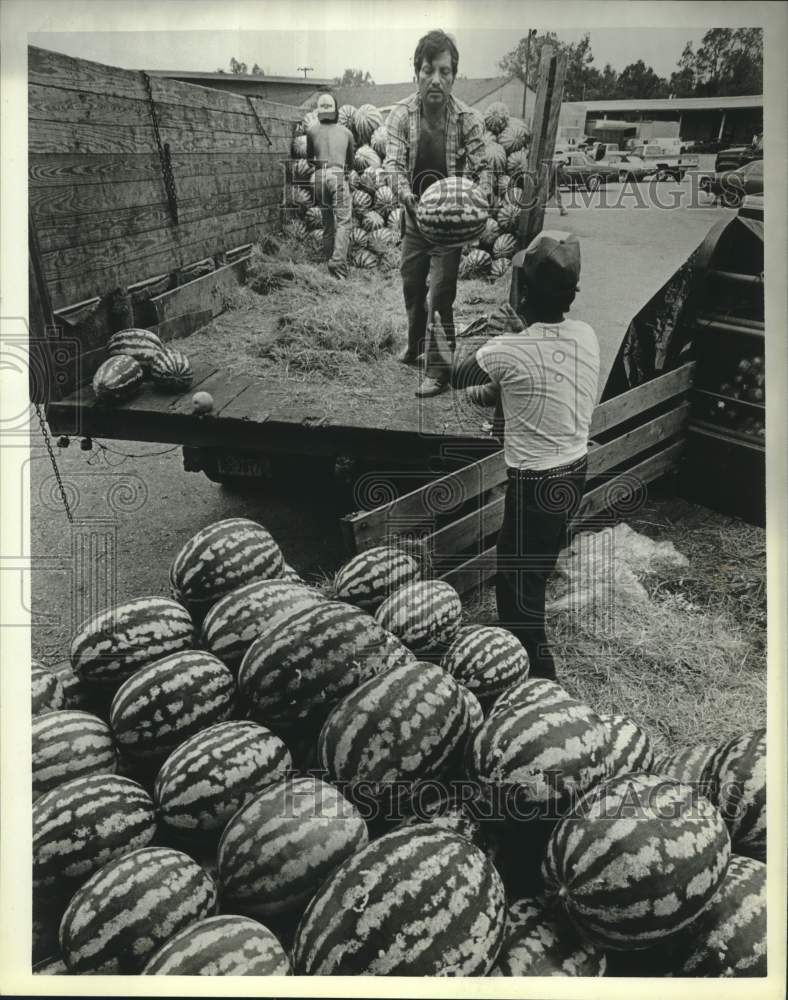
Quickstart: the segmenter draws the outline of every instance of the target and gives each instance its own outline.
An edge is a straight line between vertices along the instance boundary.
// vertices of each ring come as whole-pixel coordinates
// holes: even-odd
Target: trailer
[[[30,205],[31,400],[46,407],[46,423],[54,435],[173,443],[183,447],[185,467],[230,484],[244,478],[278,477],[294,465],[329,480],[338,457],[357,459],[365,485],[361,509],[346,511],[343,523],[349,553],[405,533],[458,589],[467,590],[490,575],[494,537],[503,514],[500,487],[505,477],[500,441],[485,428],[481,413],[459,421],[452,394],[425,402],[405,393],[394,406],[373,407],[362,420],[351,398],[327,400],[319,391],[295,398],[286,378],[230,375],[204,357],[196,367],[194,384],[187,393],[159,393],[148,387],[124,405],[102,406],[94,397],[89,383],[110,333],[129,324],[155,330],[164,340],[187,337],[222,312],[229,292],[243,282],[251,244],[275,228],[281,213],[281,168],[299,111],[171,81],[146,81],[138,74],[31,49]],[[588,489],[577,523],[627,514],[652,481],[671,475],[685,494],[763,524],[765,452],[762,436],[710,420],[706,404],[721,397],[762,420],[763,404],[726,396],[721,387],[730,365],[755,356],[763,339],[762,222],[755,207],[717,225],[698,249],[677,244],[673,257],[654,262],[648,285],[621,282],[611,309],[610,276],[625,275],[631,250],[612,241],[584,265],[582,313],[596,329],[608,331],[601,358],[606,384],[593,418]],[[194,414],[191,399],[194,390],[209,391],[215,403],[210,415]],[[746,503],[740,479],[723,472],[732,455],[747,478]],[[75,119],[53,134],[50,108]],[[201,186],[186,181],[210,177],[212,200],[197,194]],[[101,120],[107,92],[113,101],[115,125]],[[530,226],[541,228],[541,218],[522,219],[524,243]],[[136,143],[143,151],[120,155],[117,144]],[[570,222],[584,236],[582,213]],[[548,133],[534,137],[535,157]],[[160,202],[140,208],[139,200],[156,197]],[[218,162],[230,173],[215,174]]]

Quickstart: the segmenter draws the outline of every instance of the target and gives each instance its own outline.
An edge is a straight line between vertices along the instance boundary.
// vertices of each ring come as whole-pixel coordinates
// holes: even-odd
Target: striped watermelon
[[[290,162],[290,175],[294,183],[309,184],[311,181],[315,172],[313,165],[305,158],[298,158]]]
[[[386,222],[387,228],[393,231],[396,237],[399,238],[402,216],[402,208],[396,207],[389,211]]]
[[[601,976],[605,974],[607,963],[605,954],[593,945],[581,940],[574,929],[558,923],[546,909],[541,899],[519,899],[508,908],[506,930],[500,952],[490,976]]]
[[[370,142],[373,134],[383,123],[381,112],[373,105],[369,103],[365,103],[358,107],[354,113],[353,122],[353,128],[359,145],[364,145]]]
[[[507,155],[507,165],[506,170],[510,177],[516,179],[528,172],[528,153],[524,150],[518,150]]]
[[[212,913],[216,904],[216,887],[209,875],[187,855],[168,848],[148,847],[133,851],[107,864],[97,872],[74,895],[63,917],[60,928],[61,952],[70,972],[78,974],[138,974],[156,951],[180,930]]]
[[[306,242],[309,249],[314,253],[319,255],[323,254],[324,248],[325,234],[324,229],[320,228],[311,230],[308,234]]]
[[[193,623],[187,610],[174,600],[156,595],[138,598],[106,609],[93,616],[84,623],[73,638],[70,649],[70,659],[72,667],[82,681],[111,690],[148,663],[176,652],[190,648],[193,642]]]
[[[31,698],[32,716],[36,716],[64,708],[66,703],[66,695],[58,673],[33,658],[31,665]]]
[[[121,331],[110,337],[106,347],[107,356],[111,358],[119,356],[125,356],[133,358],[140,366],[145,374],[149,373],[152,365],[164,349],[164,345],[158,335],[150,330],[130,328]]]
[[[478,794],[468,784],[448,785],[434,781],[416,782],[411,794],[400,805],[398,815],[402,816],[400,827],[410,827],[428,824],[430,828],[450,831],[468,838],[490,857],[495,851],[481,812]]]
[[[170,569],[170,581],[174,596],[192,610],[206,610],[219,599],[242,585],[254,580],[279,578],[285,562],[281,550],[266,528],[254,521],[241,517],[222,520],[210,524],[199,531],[184,544],[174,559]]]
[[[306,224],[303,220],[295,218],[285,223],[284,228],[285,237],[300,242],[306,239],[308,232]]]
[[[491,255],[484,250],[479,248],[474,248],[468,253],[464,259],[468,277],[477,277],[489,273],[492,263]]]
[[[164,658],[144,667],[122,684],[114,696],[110,711],[110,725],[120,753],[132,759],[160,760],[191,735],[216,723],[226,720],[233,712],[235,700],[235,685],[230,671],[213,655],[204,651],[188,650]]]
[[[523,149],[527,143],[528,135],[525,124],[521,121],[511,117],[506,127],[498,134],[497,141],[505,151],[506,155]]]
[[[667,776],[683,783],[700,787],[703,770],[716,749],[716,745],[708,743],[701,743],[690,747],[686,747],[672,753],[665,754],[657,758],[649,770],[653,773]],[[703,794],[703,788],[698,788]]]
[[[498,172],[504,171],[506,167],[507,154],[503,147],[496,141],[485,144],[485,153],[489,169]]]
[[[612,949],[640,949],[660,943],[695,919],[720,888],[730,858],[730,840],[722,816],[691,788],[655,775],[635,773],[605,781],[577,803],[552,832],[543,867],[548,895],[561,905],[586,938],[602,947]]]
[[[565,699],[569,697],[568,692],[556,682],[545,678],[525,678],[515,682],[505,690],[496,700],[488,713],[490,717],[503,712],[517,705],[531,705],[538,702],[546,707],[562,704]]]
[[[497,137],[509,123],[509,111],[507,105],[503,102],[497,101],[490,103],[484,113],[484,127],[490,132]]]
[[[85,709],[89,698],[89,694],[74,670],[69,659],[64,659],[48,668],[59,677],[65,696],[65,709]]]
[[[369,239],[371,234],[366,231],[363,227],[354,225],[351,229],[351,247],[356,248],[364,248],[368,247]]]
[[[365,679],[394,665],[413,661],[413,655],[370,616],[356,607],[337,601],[323,601],[282,621],[250,646],[243,658],[238,675],[239,691],[252,716],[267,724],[287,722],[313,715],[325,716],[332,706]]]
[[[522,645],[511,632],[504,628],[495,626],[474,626],[462,628],[442,659],[441,665],[459,681],[477,696],[483,708],[499,697],[501,693],[518,681],[526,679],[529,668],[528,655]]]
[[[58,710],[41,715],[33,719],[31,730],[32,742],[32,782],[34,799],[71,779],[92,774],[113,774],[117,768],[117,759],[112,734],[106,723],[91,713],[75,710]]]
[[[464,683],[459,683],[460,689],[467,706],[469,715],[469,737],[472,739],[484,723],[484,714],[482,706],[477,697]]]
[[[287,186],[287,204],[292,208],[296,209],[301,212],[305,212],[312,204],[312,196],[308,187],[302,186],[296,184],[292,184]]]
[[[337,598],[373,611],[392,593],[402,585],[419,579],[421,575],[419,564],[412,556],[397,547],[381,545],[369,548],[350,559],[339,571],[334,581],[334,593]]]
[[[581,795],[606,776],[609,746],[607,730],[597,715],[587,706],[564,693],[551,700],[539,698],[530,703],[520,702],[507,709],[491,713],[473,740],[469,766],[471,773],[483,786],[511,788],[521,802],[529,807],[536,806],[554,815],[551,809],[564,807],[577,796]]]
[[[367,191],[358,188],[353,192],[352,199],[352,206],[354,213],[358,216],[362,216],[371,209],[373,201],[373,196]]]
[[[153,361],[151,367],[151,377],[154,384],[161,389],[168,391],[184,391],[191,386],[194,377],[191,363],[185,353],[172,347],[161,351]]]
[[[291,754],[280,739],[264,727],[250,721],[226,721],[209,727],[197,733],[179,745],[164,762],[157,776],[154,789],[154,799],[160,821],[170,828],[183,833],[219,833],[231,816],[241,808],[247,800],[269,784],[281,779],[292,766]]]
[[[239,587],[215,603],[204,617],[201,629],[203,646],[226,664],[235,673],[245,652],[258,637],[269,633],[281,622],[299,612],[327,603],[320,593],[302,583],[295,583],[279,580],[256,580]]]
[[[369,210],[364,215],[361,220],[362,227],[368,232],[372,233],[376,230],[382,230],[385,226],[385,221],[381,215],[375,210]]]
[[[379,157],[384,161],[386,154],[386,149],[388,138],[388,132],[385,125],[381,125],[373,132],[370,140],[370,144]]]
[[[767,821],[766,808],[766,730],[762,728],[732,738],[721,745],[705,766],[701,781],[708,798],[720,811],[729,829],[733,850],[737,853],[762,861],[766,860]]]
[[[460,246],[464,243],[474,241],[483,233],[488,219],[489,207],[486,196],[469,178],[452,176],[438,181],[430,185],[419,200],[416,213],[420,230],[425,239],[441,246]]]
[[[504,234],[511,234],[516,231],[520,214],[520,210],[518,206],[506,200],[505,200],[498,210],[497,219],[501,233]]]
[[[353,105],[345,104],[338,108],[338,123],[352,131],[354,128],[354,120],[356,109]]]
[[[501,258],[512,258],[517,249],[517,245],[514,236],[509,233],[504,233],[496,237],[493,243],[491,253],[494,261]]]
[[[370,270],[377,267],[377,259],[374,253],[367,249],[357,249],[351,253],[351,263],[356,267],[363,270]]]
[[[352,805],[336,788],[314,777],[304,777],[276,783],[260,792],[231,818],[222,835],[218,850],[219,882],[222,905],[264,918],[301,910],[334,868],[366,845],[369,836],[364,821]]]
[[[499,279],[506,275],[510,271],[512,262],[508,257],[500,257],[493,259],[489,274],[490,279],[494,281]]]
[[[364,144],[356,148],[354,166],[359,173],[362,173],[369,168],[381,168],[381,161],[379,156],[370,145]]]
[[[93,391],[97,401],[101,403],[118,403],[135,396],[142,388],[144,377],[144,371],[135,359],[126,355],[118,355],[103,362],[98,368],[93,376],[92,385]]]
[[[498,225],[495,219],[490,216],[485,224],[485,228],[479,238],[479,245],[489,251],[500,233]]]
[[[376,190],[374,202],[375,209],[383,215],[393,208],[396,202],[396,197],[392,189],[385,184]]]
[[[150,959],[143,970],[142,975],[219,976],[252,976],[289,975],[291,970],[288,957],[275,935],[264,926],[246,917],[235,915],[217,915],[200,920],[184,928],[170,938]]]
[[[371,232],[368,245],[369,250],[379,256],[385,255],[395,244],[395,238],[393,233],[389,229],[385,228],[379,228]]]
[[[484,976],[494,963],[505,924],[504,888],[490,860],[466,837],[446,831],[431,829],[430,824],[393,831],[373,842],[343,863],[321,886],[305,912],[297,931],[293,954],[294,972],[301,975]]]
[[[314,206],[307,210],[304,220],[305,225],[309,231],[323,228],[323,217],[321,208]]]
[[[33,806],[33,889],[53,894],[63,894],[73,890],[109,861],[148,844],[157,832],[153,802],[142,787],[130,779],[112,774],[101,774],[71,779],[37,799]]]
[[[468,709],[459,684],[438,665],[415,661],[391,669],[361,685],[336,706],[329,715],[321,731],[318,744],[321,766],[327,770],[330,780],[350,783],[367,782],[383,786],[390,782],[438,777],[467,739],[469,726]]]
[[[766,976],[766,906],[766,865],[754,859],[732,855],[725,878],[719,890],[697,919],[668,942],[673,958],[680,956],[678,963],[672,965],[673,974],[681,976],[729,977]]]
[[[461,601],[457,592],[450,584],[440,580],[413,581],[400,587],[380,605],[375,616],[382,626],[395,635],[407,646],[416,652],[426,652],[439,649],[453,640],[459,628],[462,611]]]
[[[600,718],[608,731],[610,742],[609,768],[608,773],[610,778],[629,773],[643,771],[653,771],[654,756],[649,735],[629,717],[613,714],[600,714]]]
[[[305,134],[299,134],[293,138],[291,145],[291,156],[295,159],[300,159],[306,157],[307,153],[307,140]]]

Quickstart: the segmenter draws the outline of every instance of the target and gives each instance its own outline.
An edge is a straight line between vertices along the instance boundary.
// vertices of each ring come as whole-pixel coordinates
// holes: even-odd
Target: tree
[[[706,32],[697,51],[693,50],[691,43],[687,44],[678,63],[677,71],[672,74],[670,86],[675,96],[724,96],[760,94],[763,88],[762,70],[763,64],[763,33],[761,28],[714,28]]]
[[[344,86],[367,86],[374,85],[374,81],[369,72],[356,69],[346,68],[343,73],[342,77],[335,77],[334,80],[337,85]]]
[[[650,99],[669,96],[669,87],[667,81],[656,73],[651,66],[646,66],[642,59],[625,67],[619,75],[617,89],[619,98]]]
[[[550,44],[558,51],[562,51],[567,47],[559,42],[554,32],[542,33],[520,39],[515,49],[506,54],[499,62],[499,67],[506,76],[516,78],[524,82],[525,76],[526,57],[530,44],[529,74],[532,82],[539,63],[539,58],[542,47],[546,44]]]
[[[589,33],[585,34],[579,42],[571,44],[560,42],[553,31],[530,36],[529,86],[535,90],[538,77],[539,61],[542,47],[547,44],[566,56],[566,72],[563,95],[564,101],[582,101],[610,95],[602,92],[605,88],[610,89],[610,77],[605,78],[594,66]],[[508,76],[525,80],[526,55],[529,50],[529,39],[527,35],[519,41],[517,47],[505,55],[499,62],[500,69]]]
[[[256,63],[255,63],[251,70],[251,74],[254,75],[264,76],[265,74],[264,70]]]

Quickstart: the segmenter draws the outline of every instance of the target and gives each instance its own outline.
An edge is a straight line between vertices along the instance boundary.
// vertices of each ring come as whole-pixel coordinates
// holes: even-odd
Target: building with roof
[[[277,103],[298,107],[321,87],[333,85],[333,80],[318,78],[288,77],[224,73],[212,73],[181,71],[158,71],[148,70],[150,77],[165,77],[196,85],[260,98]]]
[[[739,96],[650,99],[595,100],[572,105],[575,109],[582,106],[586,109],[585,130],[588,135],[596,122],[597,131],[607,121],[618,123],[620,128],[627,123],[646,121],[668,121],[677,123],[678,134],[685,141],[717,141],[735,143],[751,141],[754,135],[763,131],[763,95]]]
[[[489,104],[499,100],[505,103],[514,117],[522,116],[523,82],[515,78],[501,77],[470,79],[459,77],[454,82],[453,93],[457,98],[472,107],[483,112]],[[340,105],[349,104],[356,106],[369,102],[383,112],[388,112],[394,104],[406,98],[418,88],[414,81],[400,83],[353,86],[336,86],[332,88]],[[529,87],[526,113],[527,117],[532,113],[535,97],[534,91]],[[316,105],[316,95],[312,94],[301,104],[308,109]]]

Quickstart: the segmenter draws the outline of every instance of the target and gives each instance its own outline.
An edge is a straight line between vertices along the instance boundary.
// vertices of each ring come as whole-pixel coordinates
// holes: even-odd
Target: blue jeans
[[[321,208],[323,224],[323,247],[324,255],[329,258],[331,264],[346,265],[350,237],[352,204],[348,185],[340,168],[325,167],[317,170],[314,176],[315,203]]]
[[[405,228],[401,249],[401,273],[408,324],[408,350],[415,357],[426,350],[426,374],[442,382],[448,381],[449,373],[437,357],[432,344],[427,343],[427,323],[431,322],[433,313],[438,311],[450,347],[454,351],[455,341],[453,305],[456,294],[457,276],[462,248],[444,248],[431,243],[418,230],[409,213],[404,210]],[[427,286],[429,276],[429,295]]]

